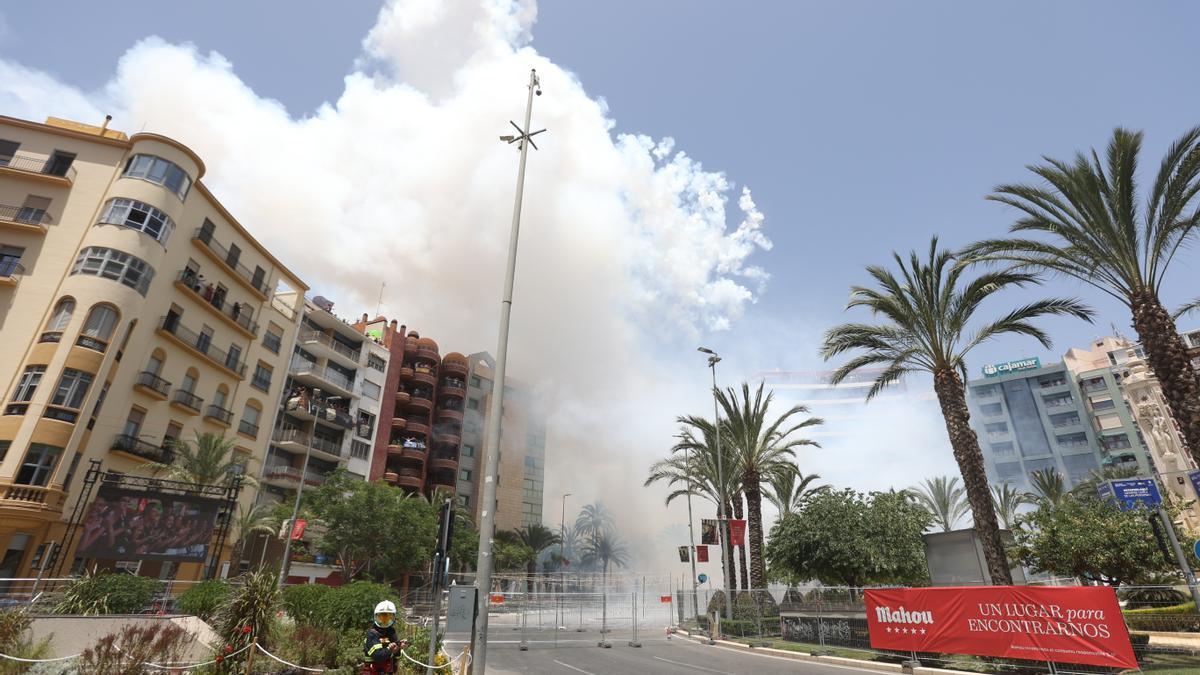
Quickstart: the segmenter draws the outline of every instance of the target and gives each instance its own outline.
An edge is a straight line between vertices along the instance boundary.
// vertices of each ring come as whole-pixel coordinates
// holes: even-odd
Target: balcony
[[[427,385],[432,388],[436,385],[436,377],[434,371],[429,367],[422,365],[417,365],[414,369],[413,375],[411,381]]]
[[[256,439],[259,431],[259,426],[244,419],[239,422],[238,433]]]
[[[35,234],[46,234],[50,219],[43,209],[27,207],[22,207],[0,204],[0,229]]]
[[[164,336],[169,336],[186,349],[196,355],[204,358],[214,365],[226,371],[239,379],[244,379],[245,363],[239,360],[240,356],[222,350],[211,345],[211,337],[193,332],[182,325],[177,315],[169,314],[160,319],[157,331]]]
[[[440,453],[432,457],[430,464],[431,469],[435,471],[442,470],[455,471],[458,466],[458,460],[456,455]]]
[[[411,395],[406,391],[401,390],[396,392],[395,397],[395,404],[402,406],[406,406],[411,399]]]
[[[328,334],[321,332],[309,330],[303,330],[298,337],[298,342],[308,351],[314,355],[332,359],[344,366],[353,369],[357,367],[360,355],[360,351],[351,348],[334,339]]]
[[[439,387],[438,394],[463,399],[466,395],[465,381],[454,378],[444,378]]]
[[[423,436],[427,436],[430,431],[427,418],[419,416],[410,416],[406,418],[407,430],[412,434]]]
[[[49,157],[40,157],[22,153],[17,153],[6,159],[0,157],[0,175],[13,176],[23,176],[54,183],[64,186],[71,186],[77,174],[72,158],[65,161],[65,156],[53,155]]]
[[[465,415],[461,409],[451,408],[439,408],[437,411],[437,417],[439,421],[449,421],[462,423]]]
[[[348,400],[353,396],[353,380],[328,366],[322,367],[301,358],[293,357],[289,370],[294,379],[314,388],[318,388],[326,392],[342,396]]]
[[[156,374],[148,371],[143,371],[138,374],[134,384],[134,388],[158,400],[166,400],[169,396],[170,387],[172,383],[168,381]]]
[[[395,472],[391,473],[397,477],[392,483],[400,487],[419,490],[423,487],[424,479],[421,471],[413,469],[402,468]]]
[[[435,485],[445,486],[453,489],[456,487],[457,479],[456,473],[452,471],[441,470],[431,472],[430,477],[430,482]]]
[[[65,499],[65,493],[60,489],[41,486],[17,484],[0,485],[0,498],[4,507],[38,511],[60,511]]]
[[[272,437],[273,441],[282,448],[292,452],[303,452],[310,447],[314,453],[325,455],[332,459],[336,460],[341,458],[342,452],[340,443],[315,435],[311,436],[306,432],[294,427],[282,427]]]
[[[311,446],[312,450],[319,454],[323,454],[334,459],[340,459],[342,456],[342,451],[341,444],[332,440],[318,436],[314,436]]]
[[[204,416],[205,420],[211,421],[226,428],[231,427],[233,416],[233,412],[229,410],[214,404],[215,405],[209,405]]]
[[[165,464],[170,464],[174,458],[174,451],[167,447],[161,447],[141,440],[137,437],[123,434],[115,437],[112,445],[111,450],[154,462]]]
[[[465,358],[455,358],[449,354],[441,363],[440,372],[445,375],[457,376],[461,378],[466,378],[468,371],[468,365]]]
[[[263,480],[269,483],[294,488],[299,484],[302,476],[301,469],[290,466],[277,466],[268,466],[264,469]],[[310,473],[304,477],[304,485],[316,487],[322,485],[326,480],[322,477]]]
[[[201,287],[198,276],[189,269],[184,269],[178,275],[175,282],[176,287],[192,297],[205,309],[248,338],[255,338],[258,334],[258,325],[253,319],[251,306],[247,303],[228,303],[226,297],[217,293],[212,286]]]
[[[212,232],[202,227],[196,229],[193,235],[193,242],[205,252],[210,258],[259,299],[265,301],[270,293],[267,283],[265,271],[261,273],[253,272],[232,257],[229,251],[214,238]]]
[[[438,444],[456,447],[461,443],[461,434],[454,429],[447,429],[447,430],[437,432],[435,439]]]
[[[204,399],[189,392],[182,389],[177,389],[175,395],[171,402],[172,406],[182,410],[191,415],[199,415],[202,411]]]
[[[399,378],[402,383],[413,378],[415,371],[411,366],[407,365],[402,365],[399,371]]]
[[[415,350],[415,355],[418,360],[423,360],[433,364],[439,364],[441,360],[437,350],[426,346],[418,345]]]
[[[396,431],[401,431],[405,429],[407,425],[407,420],[401,417],[392,417],[391,422],[391,428]]]
[[[433,402],[428,398],[428,394],[415,393],[411,398],[408,404],[408,409],[419,412],[423,412],[427,414],[433,410]]]
[[[4,258],[0,260],[0,286],[16,286],[19,282],[20,278],[24,276],[26,269],[16,258]]]

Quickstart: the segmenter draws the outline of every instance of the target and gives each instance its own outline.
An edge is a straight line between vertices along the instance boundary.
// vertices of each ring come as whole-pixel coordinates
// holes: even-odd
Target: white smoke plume
[[[11,60],[0,60],[0,106],[6,114],[38,120],[50,114],[94,123],[111,112],[116,130],[157,132],[179,139],[200,153],[210,170],[203,180],[253,234],[347,317],[374,311],[382,282],[384,313],[438,340],[443,351],[493,350],[516,171],[516,151],[496,139],[522,118],[529,68],[537,68],[545,94],[535,100],[534,128],[548,128],[530,157],[513,320],[510,375],[540,386],[549,422],[546,521],[556,521],[558,494],[573,491],[572,511],[585,502],[602,498],[616,513],[630,539],[650,539],[681,512],[665,515],[661,490],[642,490],[646,467],[670,447],[675,414],[703,411],[705,372],[693,353],[698,336],[730,328],[763,290],[769,275],[750,259],[772,247],[750,191],[674,147],[673,139],[618,133],[604,101],[591,96],[573,74],[539,54],[531,44],[536,7],[532,0],[394,0],[383,7],[339,98],[313,111],[293,111],[254,92],[222,55],[150,36],[128,48],[111,79],[100,91],[84,91]],[[675,542],[662,542],[662,560],[670,560]],[[676,365],[685,351],[689,375]]]

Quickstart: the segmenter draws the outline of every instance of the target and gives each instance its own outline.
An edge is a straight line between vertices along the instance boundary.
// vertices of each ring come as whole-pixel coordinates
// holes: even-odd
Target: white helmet
[[[385,628],[389,626],[394,622],[396,611],[395,605],[391,601],[385,600],[378,603],[374,608],[375,624],[378,626]],[[377,617],[381,614],[388,614],[393,615],[391,619],[384,623],[381,623]]]

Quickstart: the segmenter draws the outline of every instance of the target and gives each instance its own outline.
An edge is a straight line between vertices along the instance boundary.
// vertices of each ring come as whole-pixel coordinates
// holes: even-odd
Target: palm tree
[[[514,530],[517,540],[522,544],[533,550],[534,556],[527,564],[527,587],[529,591],[533,592],[533,577],[536,572],[536,559],[545,549],[559,544],[561,540],[558,534],[541,524],[531,524]]]
[[[260,533],[272,534],[278,530],[280,523],[271,513],[273,509],[264,504],[257,504],[246,510],[239,505],[233,524],[233,539],[237,553],[235,557],[236,563],[235,568],[241,564],[246,542],[251,535]]]
[[[790,470],[783,470],[772,475],[768,481],[768,488],[765,495],[778,511],[781,517],[798,511],[804,499],[808,495],[828,488],[827,485],[811,486],[814,482],[820,479],[819,474],[805,475],[796,467],[792,464]]]
[[[169,462],[152,462],[145,464],[143,468],[165,478],[195,485],[219,485],[234,475],[241,475],[244,486],[254,487],[258,484],[256,479],[246,473],[246,463],[251,460],[239,456],[234,450],[236,441],[217,434],[196,432],[195,440],[189,441],[172,440],[170,447],[175,457]]]
[[[1062,503],[1069,495],[1063,475],[1053,468],[1047,468],[1029,473],[1031,485],[1034,491],[1034,499],[1043,506],[1055,507]]]
[[[677,418],[680,425],[680,432],[677,443],[671,448],[672,456],[653,465],[646,486],[660,480],[666,480],[675,489],[667,498],[667,504],[677,497],[690,493],[710,500],[715,506],[720,502],[726,514],[733,513],[733,500],[739,497],[741,490],[741,476],[735,469],[736,457],[735,451],[730,443],[721,443],[721,462],[724,471],[718,472],[715,425],[705,418],[696,416],[682,416]],[[723,562],[728,561],[730,568],[731,589],[738,587],[736,567],[730,542],[724,542],[725,548]]]
[[[1142,133],[1115,128],[1103,162],[1097,152],[1077,153],[1072,163],[1045,157],[1046,164],[1028,167],[1046,185],[1008,184],[998,186],[989,199],[1017,208],[1023,214],[1010,228],[1013,237],[981,241],[967,248],[966,255],[974,260],[1010,262],[1025,270],[1052,272],[1081,281],[1121,301],[1130,309],[1133,326],[1193,457],[1200,460],[1200,385],[1170,313],[1158,297],[1167,271],[1177,254],[1195,240],[1200,219],[1200,126],[1185,133],[1167,150],[1149,194],[1139,200],[1136,177]],[[1045,235],[1040,238],[1027,237],[1027,233]]]
[[[867,394],[868,401],[889,385],[914,372],[930,372],[953,451],[961,475],[993,583],[1007,585],[1012,580],[1000,537],[978,440],[970,426],[964,388],[967,355],[975,347],[997,336],[1013,333],[1030,336],[1049,349],[1051,341],[1031,320],[1048,315],[1069,315],[1087,319],[1092,312],[1072,299],[1043,299],[1024,305],[969,332],[968,327],[983,302],[1003,289],[1034,284],[1038,279],[1033,274],[1006,269],[988,272],[968,281],[963,278],[964,271],[949,252],[939,249],[936,236],[931,241],[925,262],[913,251],[908,262],[893,254],[899,274],[880,266],[867,267],[878,287],[853,287],[848,308],[863,306],[884,320],[878,324],[849,323],[832,328],[825,335],[822,353],[826,359],[848,352],[860,352],[835,372],[830,381],[836,385],[861,368],[884,365]]]
[[[808,413],[808,407],[796,404],[773,419],[768,419],[768,412],[773,399],[773,392],[764,393],[764,384],[760,383],[752,395],[749,383],[743,383],[739,392],[732,387],[716,395],[725,417],[725,438],[734,450],[737,471],[740,475],[742,491],[745,496],[748,525],[750,564],[750,588],[766,589],[766,571],[762,556],[763,544],[763,533],[761,509],[763,481],[769,482],[776,473],[793,471],[791,461],[797,447],[820,447],[818,443],[810,439],[792,436],[805,429],[823,424],[822,418],[808,417],[798,421],[794,418]]]
[[[585,559],[592,562],[600,567],[602,572],[606,575],[611,564],[620,567],[626,566],[628,559],[628,551],[616,534],[610,531],[605,531],[595,538],[585,543],[584,550]]]
[[[1034,503],[1032,497],[1027,493],[1012,488],[1010,484],[1006,482],[1001,485],[992,485],[992,491],[993,503],[1001,526],[1005,529],[1012,529],[1016,522],[1017,512],[1022,505]]]
[[[933,517],[933,524],[939,527],[945,532],[954,531],[956,524],[971,510],[965,498],[965,490],[958,485],[959,479],[955,477],[940,476],[935,478],[927,478],[919,485],[906,492]]]

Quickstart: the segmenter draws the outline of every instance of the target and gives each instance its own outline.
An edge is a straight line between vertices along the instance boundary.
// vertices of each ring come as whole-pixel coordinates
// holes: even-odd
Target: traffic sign
[[[1106,481],[1100,488],[1100,493],[1103,498],[1112,499],[1122,511],[1127,511],[1141,508],[1156,509],[1162,502],[1162,498],[1158,488],[1157,483],[1154,479],[1124,479]]]
[[[1193,550],[1196,557],[1200,560],[1200,540],[1197,540],[1194,544]]]
[[[702,573],[698,575],[698,579],[699,583],[706,583],[708,580],[708,575],[703,573]]]

